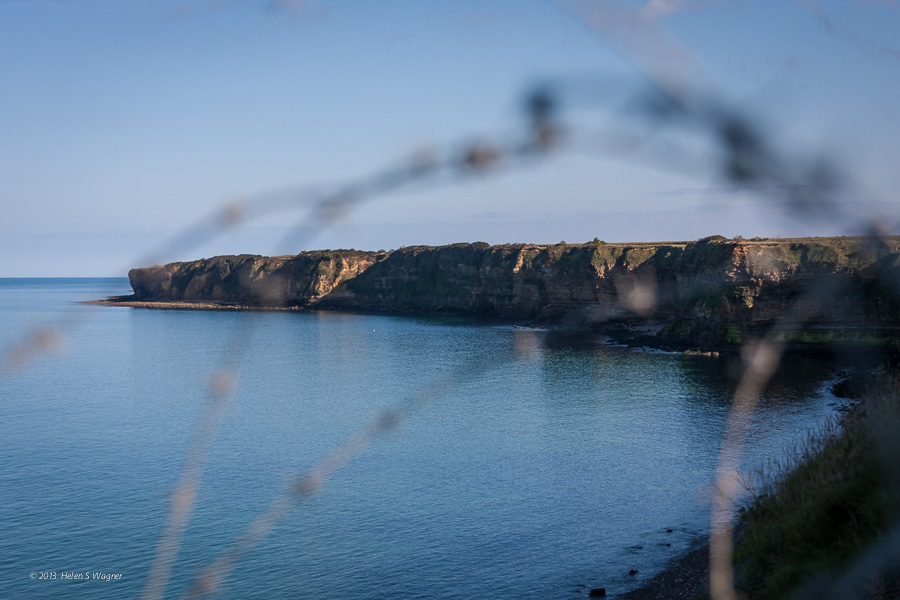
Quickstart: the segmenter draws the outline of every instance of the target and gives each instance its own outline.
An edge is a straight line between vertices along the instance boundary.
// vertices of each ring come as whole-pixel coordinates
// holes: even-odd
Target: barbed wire
[[[633,118],[599,130],[564,121],[566,108],[571,102],[605,112],[616,110],[614,95],[603,92],[610,79],[597,78],[596,83],[563,79],[538,83],[523,95],[523,120],[519,131],[413,152],[410,156],[362,178],[326,188],[294,188],[262,193],[230,202],[135,261],[137,265],[159,264],[172,256],[182,256],[225,232],[272,215],[301,213],[277,244],[275,254],[303,245],[362,206],[405,188],[456,185],[461,179],[520,169],[559,153],[596,153],[611,158],[641,161],[657,168],[702,172],[709,156],[715,157],[715,177],[724,183],[778,203],[786,214],[831,221],[858,222],[873,246],[885,241],[877,223],[864,221],[846,200],[852,183],[825,155],[807,155],[772,146],[757,119],[718,96],[685,50],[654,23],[640,17],[639,10],[621,2],[558,0],[555,4],[619,48],[643,79],[626,101]],[[746,429],[762,393],[786,352],[784,337],[844,290],[832,281],[821,281],[810,287],[759,341],[743,347],[745,369],[728,415],[717,467],[710,522],[710,592],[714,600],[736,600],[732,567],[732,524],[737,492],[735,479]],[[236,566],[296,505],[316,492],[337,472],[370,446],[374,439],[395,430],[402,421],[486,367],[475,359],[392,406],[358,430],[305,473],[296,475],[291,484],[204,570],[184,597],[204,598],[216,591]],[[163,599],[201,484],[203,469],[253,332],[252,320],[243,319],[226,344],[223,361],[210,380],[205,406],[193,430],[185,460],[170,499],[170,508],[141,597],[147,600]],[[5,350],[0,365],[0,377],[10,376],[43,354],[53,350],[84,316],[75,310],[57,323],[35,329]],[[851,590],[897,554],[899,528],[895,529],[847,572],[838,590]],[[659,296],[636,281],[622,283],[618,308],[637,314],[648,314]],[[900,298],[900,282],[888,278],[884,282]],[[660,58],[677,52],[677,64]],[[288,297],[273,297],[267,301],[287,303]]]
[[[251,550],[268,536],[279,522],[283,520],[297,505],[318,492],[333,476],[361,454],[380,436],[393,432],[411,416],[456,388],[461,381],[470,381],[491,370],[502,368],[507,363],[503,360],[495,362],[484,360],[482,356],[475,354],[458,367],[443,375],[405,399],[395,402],[370,421],[355,431],[340,445],[332,449],[330,453],[303,473],[295,476],[289,484],[244,530],[195,580],[184,596],[185,600],[198,600],[209,596],[216,592],[235,567]]]

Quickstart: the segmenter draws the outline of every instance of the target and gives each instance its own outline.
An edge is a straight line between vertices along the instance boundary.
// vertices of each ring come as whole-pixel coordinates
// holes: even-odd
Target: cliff
[[[385,254],[348,250],[334,251],[306,252],[295,256],[277,257],[266,257],[251,255],[221,256],[189,262],[181,262],[129,270],[129,278],[134,294],[125,300],[148,302],[206,303],[263,307],[310,306],[329,294],[340,294],[336,290],[344,281],[359,276]]]
[[[717,347],[739,344],[785,316],[804,325],[793,337],[801,343],[824,343],[847,335],[860,343],[881,342],[900,322],[900,236],[873,241],[862,238],[813,238],[782,240],[728,240],[718,236],[694,242],[647,244],[613,244],[541,245],[519,244],[492,246],[484,243],[407,247],[386,254],[348,250],[307,252],[291,257],[229,256],[131,270],[129,275],[135,295],[119,301],[209,303],[255,307],[285,307],[416,314],[450,313],[480,315],[536,322],[563,323],[581,329],[640,329],[661,345]]]

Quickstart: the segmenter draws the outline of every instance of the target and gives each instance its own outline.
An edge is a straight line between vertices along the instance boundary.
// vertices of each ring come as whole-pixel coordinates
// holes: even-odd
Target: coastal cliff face
[[[462,313],[541,322],[562,322],[579,328],[602,329],[611,324],[638,326],[656,324],[653,334],[659,343],[712,347],[740,343],[777,320],[787,318],[804,323],[804,336],[829,336],[828,331],[900,326],[900,306],[896,300],[900,284],[900,237],[871,241],[860,238],[812,238],[793,240],[728,240],[717,237],[688,243],[540,245],[455,244],[441,247],[407,247],[386,254],[348,250],[309,252],[291,257],[230,256],[132,270],[129,274],[135,295],[124,300],[167,302],[212,302],[264,307],[291,307],[401,313]]]
[[[332,293],[342,283],[357,276],[373,265],[383,253],[351,251],[334,251],[309,252],[287,257],[267,257],[251,255],[225,256],[130,270],[129,277],[134,293],[132,300],[158,302],[195,302],[229,304],[264,307],[307,306]]]

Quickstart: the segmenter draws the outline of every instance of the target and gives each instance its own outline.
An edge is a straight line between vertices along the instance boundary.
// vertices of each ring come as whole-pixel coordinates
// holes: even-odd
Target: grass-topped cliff
[[[482,243],[408,247],[381,253],[347,250],[316,251],[281,257],[227,256],[135,269],[128,274],[135,294],[118,300],[124,302],[180,303],[185,306],[324,309],[411,314],[454,313],[563,324],[583,329],[626,331],[638,327],[649,343],[710,349],[740,345],[786,315],[804,326],[787,335],[797,344],[818,345],[840,341],[867,344],[893,344],[892,328],[900,326],[900,307],[896,292],[900,287],[900,236],[873,240],[865,238],[731,239],[715,236],[693,242],[607,243],[597,240],[583,244],[512,244],[492,246]],[[802,310],[790,309],[802,298],[828,300],[804,303]]]

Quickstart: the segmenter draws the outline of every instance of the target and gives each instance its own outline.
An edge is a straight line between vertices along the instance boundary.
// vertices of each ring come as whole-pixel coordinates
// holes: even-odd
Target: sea
[[[0,533],[0,599],[138,598],[142,593],[192,441],[206,431],[212,435],[201,456],[202,478],[163,596],[178,599],[269,507],[311,469],[320,477],[258,540],[237,553],[213,599],[583,599],[591,588],[604,586],[610,599],[639,585],[709,534],[711,490],[726,420],[741,370],[740,357],[714,358],[615,346],[598,339],[571,339],[546,330],[462,319],[303,312],[161,310],[85,305],[80,301],[130,293],[127,279],[0,279]],[[837,366],[817,357],[788,358],[761,399],[742,446],[742,471],[753,473],[835,415],[841,404],[830,392]]]

